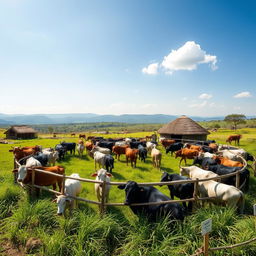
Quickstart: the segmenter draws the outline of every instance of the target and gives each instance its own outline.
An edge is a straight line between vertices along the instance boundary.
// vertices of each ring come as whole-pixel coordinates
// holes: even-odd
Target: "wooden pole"
[[[32,167],[32,195],[34,195],[35,187],[34,188],[35,182],[35,171]]]
[[[100,209],[100,213],[102,216],[105,212],[105,199],[106,185],[106,181],[103,181],[102,186],[102,195]]]
[[[65,180],[66,176],[64,172],[63,177],[62,184],[61,193],[63,196],[65,192]]]
[[[17,172],[13,172],[14,183],[17,183]],[[17,165],[15,157],[14,158],[14,169],[18,168],[17,167]]]
[[[204,255],[207,256],[209,255],[209,233],[206,233],[204,236],[204,240],[203,251]]]
[[[239,188],[240,184],[240,174],[238,171],[236,174],[236,187]]]
[[[197,206],[198,206],[198,178],[197,178],[195,183],[194,184],[194,190],[193,197],[195,200],[195,201],[194,205]]]

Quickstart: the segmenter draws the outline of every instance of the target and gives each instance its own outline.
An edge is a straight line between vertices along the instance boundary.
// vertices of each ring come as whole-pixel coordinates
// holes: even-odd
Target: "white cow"
[[[97,146],[95,146],[91,151],[92,155],[93,154],[96,152],[100,152],[104,154],[111,154],[111,150],[110,149]]]
[[[154,146],[151,152],[152,161],[153,167],[155,167],[159,169],[160,169],[161,165],[161,160],[162,156],[161,152],[157,149],[154,147],[156,146]]]
[[[180,170],[180,175],[184,176],[188,176],[192,179],[197,179],[195,178],[202,179],[203,179],[215,177],[219,177],[220,176],[214,173],[215,172],[205,170],[200,168],[196,166],[190,166],[188,167],[181,167]]]
[[[103,168],[105,165],[105,157],[106,155],[100,152],[96,151],[96,153],[95,151],[93,155],[95,166],[95,171],[96,169],[96,165],[98,162],[99,168]]]
[[[27,168],[30,168],[38,166],[42,166],[40,162],[36,159],[33,157],[29,157],[31,158],[28,158],[25,165],[21,165],[18,169],[18,176],[17,178],[18,182],[22,182],[26,176],[27,174]]]
[[[85,148],[84,144],[82,144],[78,143],[77,146],[78,155],[81,157],[82,157],[83,153],[85,149]]]
[[[103,181],[110,182],[110,177],[112,177],[112,174],[107,172],[105,169],[101,169],[91,175],[92,177],[96,177],[96,180],[99,181]],[[97,183],[95,183],[95,191],[98,201],[101,202],[102,200],[102,188],[101,184]],[[108,184],[106,184],[105,189],[105,196],[104,201],[105,203],[108,202],[110,187],[110,185]]]
[[[51,165],[52,163],[52,166],[55,166],[56,161],[59,159],[59,155],[58,151],[56,151],[51,148],[44,148],[46,149],[42,149],[42,153],[46,155],[47,155],[48,159],[48,164]]]
[[[57,201],[57,214],[60,215],[61,215],[66,212],[65,211],[68,205],[70,212],[77,207],[77,200],[73,199],[67,196],[71,196],[75,197],[77,196],[81,193],[82,189],[82,186],[80,181],[79,180],[67,179],[65,181],[65,186],[64,191],[65,195],[61,195],[57,196],[56,203]],[[71,174],[70,177],[79,178],[80,178],[79,174]]]
[[[224,157],[234,161],[237,161],[243,163],[243,161],[241,157],[239,156],[242,156],[243,151],[244,151],[244,155],[247,153],[244,150],[242,151],[238,150],[232,150],[224,149],[226,150],[221,150],[217,152]]]
[[[131,144],[129,143],[132,142],[132,139],[128,138],[125,138],[125,141],[127,145]]]
[[[127,145],[127,142],[125,141],[117,141],[116,143],[115,141],[115,146],[123,146]]]
[[[146,141],[146,147],[148,151],[149,152],[153,151],[152,150],[156,145],[153,143],[148,141],[147,143]]]
[[[212,158],[216,156],[217,155],[212,153],[206,152],[200,152],[198,156],[200,157],[204,157],[202,158],[207,157],[208,157]]]

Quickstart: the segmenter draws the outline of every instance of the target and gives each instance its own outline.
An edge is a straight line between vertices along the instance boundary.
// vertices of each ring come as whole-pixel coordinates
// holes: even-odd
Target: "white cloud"
[[[207,105],[207,101],[204,101],[200,103],[197,103],[189,105],[190,108],[202,108],[206,106]]]
[[[200,64],[204,63],[208,63],[212,66],[210,67],[214,70],[217,69],[216,62],[217,64],[217,57],[213,55],[208,55],[205,51],[201,49],[200,45],[195,43],[194,41],[187,41],[183,46],[176,50],[173,50],[166,56],[164,58],[161,65],[165,68],[167,72],[172,72],[178,70],[193,70],[197,69],[197,65]]]
[[[249,92],[243,92],[239,93],[233,96],[235,98],[247,98],[252,97],[251,93]]]
[[[200,97],[198,98],[203,99],[208,99],[212,98],[212,95],[204,93],[198,96]]]
[[[182,99],[183,101],[187,101],[189,99],[187,97],[183,97]]]
[[[145,104],[143,105],[142,106],[143,109],[153,108],[157,106],[156,104]]]
[[[158,68],[159,64],[157,63],[153,63],[149,65],[147,66],[149,67],[144,67],[142,70],[143,73],[145,74],[154,75],[158,73]]]

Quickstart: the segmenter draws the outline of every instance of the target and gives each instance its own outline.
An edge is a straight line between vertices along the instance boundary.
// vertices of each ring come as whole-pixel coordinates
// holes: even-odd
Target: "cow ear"
[[[92,175],[91,173],[91,177],[96,177],[97,175],[97,173],[93,173]]]
[[[140,192],[144,192],[144,188],[142,187],[140,187]]]
[[[18,172],[18,169],[15,169],[11,172],[16,173]]]
[[[109,177],[113,177],[113,175],[111,173],[107,172],[106,171],[106,175]]]
[[[125,187],[125,185],[119,185],[118,188],[120,189],[124,189]]]

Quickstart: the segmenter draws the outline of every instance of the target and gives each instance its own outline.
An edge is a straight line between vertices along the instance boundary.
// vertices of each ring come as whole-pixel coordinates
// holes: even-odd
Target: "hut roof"
[[[8,130],[12,130],[17,133],[19,134],[32,133],[36,133],[38,132],[33,129],[33,128],[26,125],[15,125],[17,126],[12,126],[5,132],[6,134]]]
[[[209,132],[204,128],[190,118],[189,118],[186,116],[182,116],[178,118],[165,125],[161,128],[158,131],[159,134],[164,134],[183,135],[196,135],[201,134],[199,135],[205,134],[209,134]]]

